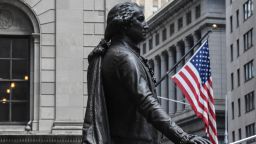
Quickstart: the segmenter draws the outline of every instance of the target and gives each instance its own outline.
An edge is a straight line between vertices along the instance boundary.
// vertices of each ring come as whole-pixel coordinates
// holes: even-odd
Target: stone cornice
[[[164,7],[162,8],[156,13],[147,20],[147,21],[149,25],[149,30],[150,32],[153,28],[154,29],[164,21],[165,21],[174,15],[177,14],[178,10],[179,12],[181,8],[183,8],[190,3],[194,1],[195,0],[175,0],[169,3]]]

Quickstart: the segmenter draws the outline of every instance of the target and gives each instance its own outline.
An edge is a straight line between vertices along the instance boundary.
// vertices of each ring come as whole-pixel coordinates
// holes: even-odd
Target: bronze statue
[[[127,2],[116,5],[112,8],[108,14],[106,31],[105,32],[105,39],[93,50],[89,56],[88,81],[88,94],[89,96],[84,124],[83,131],[83,144],[159,144],[159,132],[163,133],[165,136],[175,143],[179,144],[209,144],[210,142],[203,138],[185,133],[182,129],[173,122],[167,113],[163,110],[158,102],[157,96],[155,90],[155,82],[152,71],[147,64],[147,60],[140,56],[137,44],[145,39],[148,26],[145,20],[143,12],[139,6],[134,3]]]

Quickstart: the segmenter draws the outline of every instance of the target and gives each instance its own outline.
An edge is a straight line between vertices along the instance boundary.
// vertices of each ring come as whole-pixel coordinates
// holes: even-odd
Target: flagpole
[[[174,69],[175,71],[175,69],[183,60],[197,45],[199,45],[202,40],[206,38],[204,37],[207,37],[209,34],[210,32],[211,34],[212,30],[208,30],[208,31],[195,45],[191,48],[190,48],[188,52],[183,56],[182,57],[170,70],[169,68],[169,72],[168,70],[165,75],[161,77],[161,79],[154,85],[157,87]]]
[[[224,143],[227,144],[228,144],[228,119],[227,121],[228,117],[228,95],[230,94],[227,94],[225,98],[225,132],[224,137],[225,135],[224,139]]]

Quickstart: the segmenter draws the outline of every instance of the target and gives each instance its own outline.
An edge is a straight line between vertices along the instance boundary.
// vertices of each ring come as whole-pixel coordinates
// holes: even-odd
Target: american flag
[[[206,132],[208,133],[210,141],[214,144],[218,144],[217,133],[216,120],[214,102],[212,85],[212,81],[210,65],[209,50],[208,43],[207,39],[199,48],[195,53],[188,61],[172,78],[177,85],[181,90],[190,104],[196,115],[202,119],[205,124]]]

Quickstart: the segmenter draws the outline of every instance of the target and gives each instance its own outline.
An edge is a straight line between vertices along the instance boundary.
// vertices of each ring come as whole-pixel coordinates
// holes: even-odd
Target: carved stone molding
[[[6,29],[10,28],[13,24],[13,16],[11,12],[7,10],[1,9],[0,10],[0,29]]]

